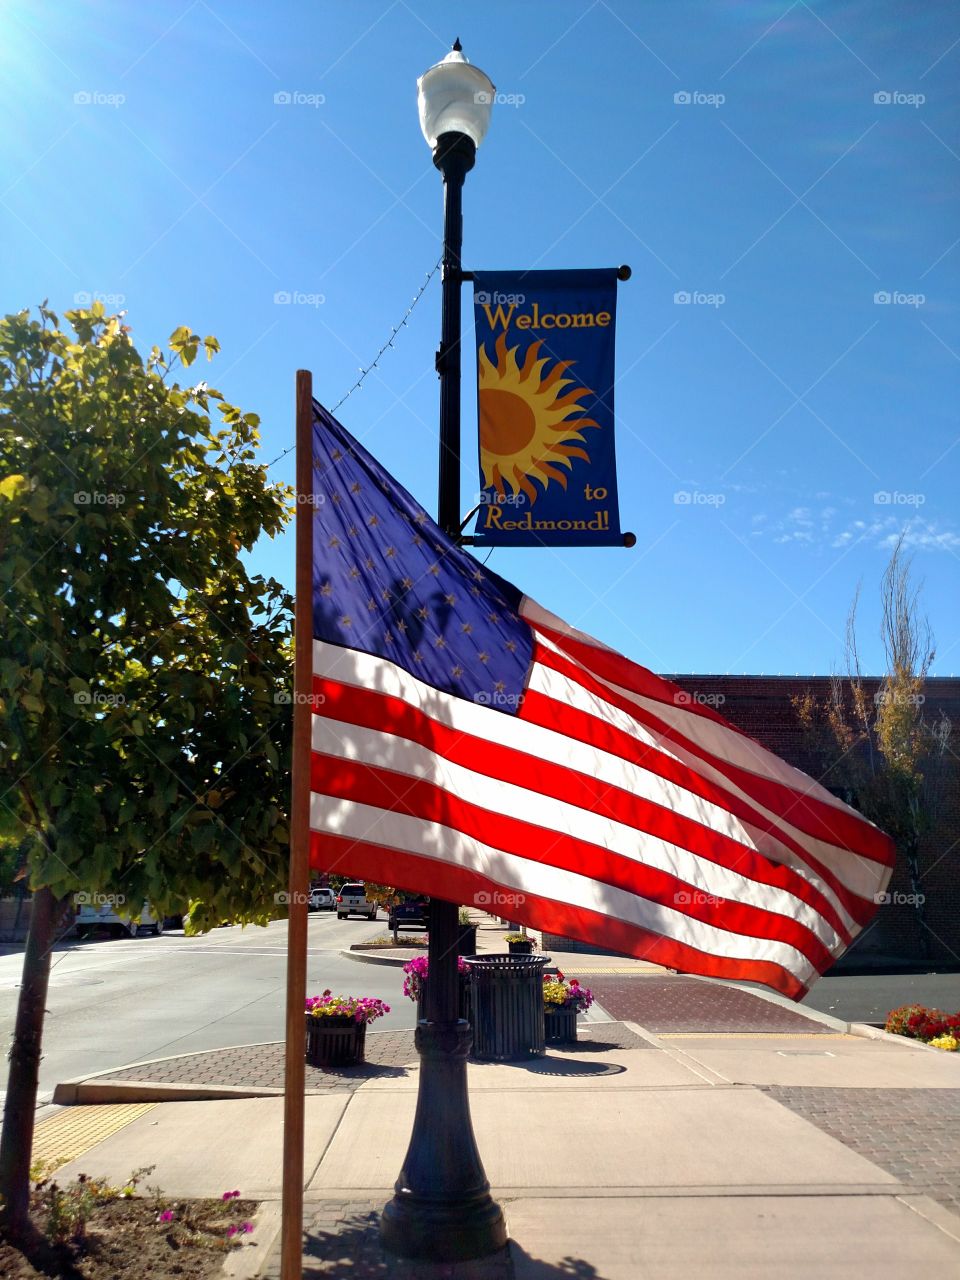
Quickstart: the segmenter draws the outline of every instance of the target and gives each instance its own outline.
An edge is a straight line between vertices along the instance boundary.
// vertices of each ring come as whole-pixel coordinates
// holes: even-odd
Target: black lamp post
[[[451,1262],[488,1256],[506,1245],[506,1227],[500,1206],[492,1199],[475,1140],[470,1116],[466,1068],[472,1037],[471,1025],[458,1017],[457,905],[433,899],[431,905],[425,1016],[415,1035],[420,1059],[419,1093],[411,1141],[392,1198],[381,1215],[381,1241],[389,1251],[401,1257],[438,1262]],[[440,429],[438,523],[448,535],[457,539],[460,527],[460,428],[462,187],[489,123],[495,91],[488,77],[465,60],[458,39],[449,55],[425,73],[418,83],[421,127],[444,182],[444,218],[441,339],[436,361],[440,382]]]

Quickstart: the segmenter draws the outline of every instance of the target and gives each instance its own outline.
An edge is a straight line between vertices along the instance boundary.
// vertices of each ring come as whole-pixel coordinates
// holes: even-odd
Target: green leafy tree
[[[20,887],[18,883],[24,879],[28,851],[30,841],[7,809],[0,805],[0,899],[14,895]]]
[[[262,922],[277,913],[274,895],[287,885],[292,602],[278,583],[250,574],[243,559],[261,535],[279,533],[288,515],[288,490],[270,482],[256,459],[258,418],[242,412],[204,383],[180,387],[172,375],[192,364],[201,348],[212,358],[219,343],[181,328],[143,360],[123,323],[96,305],[58,317],[42,306],[39,321],[25,312],[0,319],[0,798],[6,827],[27,838],[26,874],[34,893],[0,1144],[0,1193],[7,1232],[26,1234],[29,1164],[51,946],[73,919],[77,892],[115,894],[132,917],[147,899],[160,914],[189,908],[193,930],[228,920]]]

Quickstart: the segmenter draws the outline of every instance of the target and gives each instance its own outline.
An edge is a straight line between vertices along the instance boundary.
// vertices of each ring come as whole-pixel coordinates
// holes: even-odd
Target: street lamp
[[[458,1017],[459,993],[457,949],[459,931],[457,905],[432,898],[424,1020],[417,1025],[416,1042],[420,1058],[419,1092],[411,1140],[391,1201],[385,1206],[380,1225],[382,1245],[397,1256],[436,1262],[451,1262],[488,1256],[506,1246],[506,1228],[502,1212],[492,1197],[476,1144],[470,1116],[466,1066],[473,1034],[469,1023]],[[451,538],[460,538],[460,426],[462,187],[489,124],[496,89],[486,75],[466,61],[458,39],[451,52],[418,80],[418,104],[421,128],[444,182],[441,339],[436,359],[440,390],[438,523]]]
[[[418,81],[418,109],[421,129],[428,146],[435,150],[441,137],[449,133],[466,134],[478,148],[488,129],[496,88],[484,72],[470,64],[463,54],[460,41],[456,40],[449,54],[427,71]]]
[[[460,434],[460,384],[462,189],[465,177],[475,163],[476,151],[488,129],[496,89],[486,74],[466,61],[458,39],[449,54],[425,73],[418,82],[418,106],[421,130],[433,153],[433,162],[442,174],[444,186],[444,224],[442,270],[442,327],[436,365],[441,384],[438,518],[440,526],[452,537],[458,537],[461,517],[459,499]]]

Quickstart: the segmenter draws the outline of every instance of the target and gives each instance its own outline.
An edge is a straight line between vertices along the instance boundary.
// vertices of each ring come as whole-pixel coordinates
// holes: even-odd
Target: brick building
[[[926,680],[924,714],[931,723],[944,714],[953,726],[938,785],[939,827],[920,849],[926,930],[919,924],[913,903],[898,901],[912,892],[906,868],[898,864],[890,885],[891,902],[881,906],[876,920],[839,963],[838,969],[921,963],[923,955],[920,933],[926,932],[931,968],[960,968],[960,678],[937,677]],[[678,674],[668,677],[696,698],[715,708],[728,720],[782,758],[817,778],[823,771],[823,764],[812,752],[792,702],[795,696],[809,692],[822,702],[830,693],[830,677],[701,675]],[[880,690],[880,678],[863,680],[868,697]]]

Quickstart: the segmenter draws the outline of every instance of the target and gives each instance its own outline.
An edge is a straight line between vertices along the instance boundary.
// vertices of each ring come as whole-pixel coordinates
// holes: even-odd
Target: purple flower
[[[352,1018],[358,1025],[371,1022],[390,1011],[390,1007],[377,998],[336,996],[327,991],[320,997],[308,997],[305,1002],[305,1012],[315,1018],[332,1017],[343,1017]]]
[[[171,1210],[166,1210],[161,1213],[159,1219],[161,1222],[166,1223],[171,1222],[174,1218],[174,1212]]]
[[[240,1228],[241,1233],[253,1233],[254,1227],[252,1223],[248,1221],[243,1223]]]
[[[228,1237],[232,1237],[237,1233],[238,1229],[236,1225],[231,1224],[227,1229],[226,1233]]]
[[[228,1201],[235,1198],[239,1198],[240,1194],[239,1190],[235,1190],[231,1191],[223,1192],[222,1199],[224,1201]]]
[[[428,975],[428,958],[425,954],[413,958],[403,966],[404,979],[403,988],[403,994],[410,999],[415,1001],[419,999],[422,993],[422,985]],[[470,971],[463,957],[458,957],[458,972],[462,974]]]

